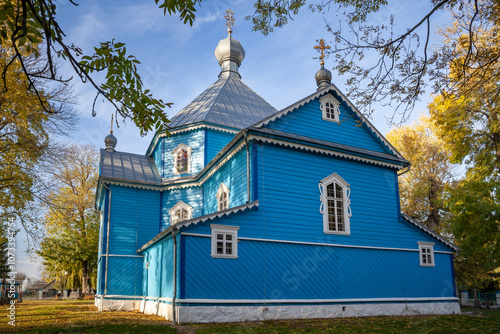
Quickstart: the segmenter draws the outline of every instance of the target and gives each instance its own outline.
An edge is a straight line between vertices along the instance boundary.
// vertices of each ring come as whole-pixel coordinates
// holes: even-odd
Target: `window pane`
[[[333,214],[329,215],[328,216],[329,220],[327,220],[331,223],[335,223],[336,222],[335,217],[335,215]]]
[[[336,191],[336,195],[335,197],[340,199],[343,198],[343,189],[340,185],[336,183],[335,185]]]
[[[217,234],[217,240],[223,240],[224,239],[224,235],[222,234]]]
[[[343,216],[343,201],[337,201],[337,215],[339,216]]]
[[[334,194],[334,188],[333,183],[328,185],[327,186],[327,197],[335,197]]]
[[[223,254],[223,242],[217,242],[217,254]]]
[[[336,225],[334,221],[332,222],[330,222],[329,225],[329,230],[332,231],[336,231]]]
[[[232,244],[233,243],[229,242],[227,243],[226,244],[226,254],[228,255],[232,255]]]
[[[226,234],[226,240],[230,241],[231,239],[232,241],[232,234]]]

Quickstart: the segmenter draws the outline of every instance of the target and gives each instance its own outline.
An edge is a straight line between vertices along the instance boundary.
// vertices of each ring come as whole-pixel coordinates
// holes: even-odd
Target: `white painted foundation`
[[[394,303],[370,304],[300,305],[258,306],[182,306],[178,307],[179,323],[228,322],[273,320],[284,319],[321,318],[355,317],[372,316],[400,316],[423,315],[452,314],[460,314],[460,308],[458,302],[439,302],[435,303]]]
[[[402,316],[425,315],[460,314],[460,307],[458,302],[427,302],[389,303],[332,304],[316,305],[270,305],[240,306],[236,305],[228,306],[176,306],[178,323],[201,323],[255,321],[289,319],[320,318],[356,317],[373,316]],[[95,298],[95,305],[102,311],[128,311],[139,310],[143,313],[157,315],[163,317],[167,320],[172,321],[172,304],[157,299],[127,300],[116,300]]]
[[[134,311],[140,309],[141,300],[137,300],[127,299],[124,300],[120,299],[108,299],[104,298],[104,299],[97,297],[95,300],[95,306],[101,311]]]

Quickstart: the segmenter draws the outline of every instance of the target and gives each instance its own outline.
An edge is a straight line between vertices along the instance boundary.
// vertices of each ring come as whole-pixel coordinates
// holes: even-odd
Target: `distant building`
[[[447,314],[460,312],[454,280],[453,257],[455,246],[400,212],[398,177],[410,165],[331,81],[331,73],[322,66],[316,75],[317,89],[279,112],[242,82],[238,69],[244,58],[244,49],[230,35],[221,41],[214,52],[222,70],[217,81],[171,119],[169,135],[164,131],[156,133],[145,155],[115,151],[116,139],[111,133],[106,139],[106,149],[101,150],[99,182],[96,197],[96,207],[101,213],[97,292],[96,305],[102,310],[140,310],[180,322],[205,322],[383,315]]]

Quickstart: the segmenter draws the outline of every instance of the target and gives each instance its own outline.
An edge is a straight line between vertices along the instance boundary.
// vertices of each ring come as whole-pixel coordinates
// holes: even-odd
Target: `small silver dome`
[[[215,50],[215,56],[220,65],[224,60],[235,60],[240,66],[245,56],[245,52],[240,42],[232,38],[230,33],[227,38],[221,40],[218,44]]]
[[[327,86],[331,84],[332,79],[332,75],[331,72],[322,65],[321,68],[315,75],[316,82],[318,86],[318,89],[320,89]]]
[[[106,151],[113,152],[115,151],[116,143],[117,145],[117,139],[116,139],[111,130],[110,134],[105,137],[105,139]]]

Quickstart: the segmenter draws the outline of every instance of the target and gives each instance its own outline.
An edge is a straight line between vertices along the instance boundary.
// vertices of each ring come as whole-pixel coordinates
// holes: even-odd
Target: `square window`
[[[419,248],[419,250],[420,266],[429,267],[433,267],[435,266],[434,259],[434,253],[433,249],[434,243],[428,242],[418,242]]]
[[[211,256],[215,258],[227,258],[234,259],[238,258],[237,249],[238,244],[237,232],[239,228],[238,226],[231,226],[211,224],[212,232],[212,247]]]

